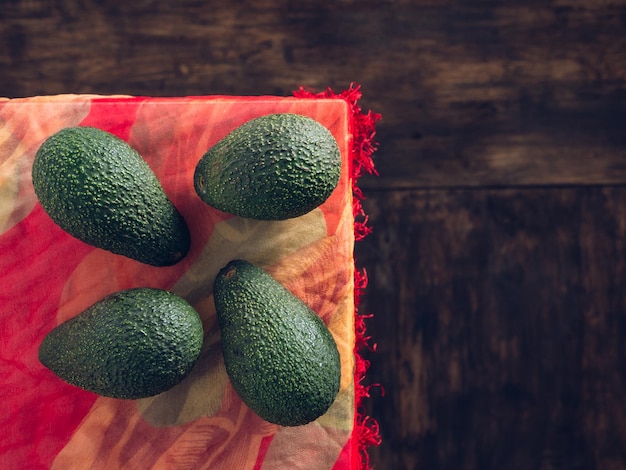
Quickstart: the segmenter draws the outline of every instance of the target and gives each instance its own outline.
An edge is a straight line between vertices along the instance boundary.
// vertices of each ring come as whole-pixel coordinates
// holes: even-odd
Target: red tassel
[[[322,92],[316,93],[301,87],[293,93],[296,98],[342,98],[349,104],[351,111],[350,129],[352,134],[350,167],[352,186],[355,241],[359,241],[372,232],[372,228],[368,224],[368,218],[362,206],[363,194],[356,181],[366,173],[378,175],[372,157],[378,146],[375,140],[375,125],[382,115],[369,111],[364,114],[358,102],[362,96],[359,84],[351,83],[349,88],[337,94],[329,88]],[[366,270],[358,271],[355,262],[354,279],[355,326],[355,344],[354,348],[355,364],[355,391],[356,411],[354,436],[358,439],[357,445],[360,458],[361,470],[371,470],[368,451],[368,447],[381,445],[381,438],[379,424],[374,418],[368,416],[363,404],[363,400],[370,397],[370,390],[374,385],[365,386],[363,382],[370,364],[361,354],[363,348],[375,353],[376,345],[370,345],[371,337],[367,335],[365,320],[373,316],[358,313],[361,297],[368,283]],[[381,386],[381,393],[385,393]]]

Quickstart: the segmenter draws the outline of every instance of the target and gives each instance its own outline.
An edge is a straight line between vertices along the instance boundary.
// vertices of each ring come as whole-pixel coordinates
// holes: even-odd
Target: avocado
[[[321,205],[331,194],[338,184],[342,164],[338,144],[329,130],[312,118],[292,113],[278,113],[264,116],[250,120],[228,134],[207,151],[198,162],[194,174],[194,187],[199,197],[207,204],[222,211],[243,217],[261,220],[282,220],[302,215]]]
[[[156,176],[138,152],[121,139],[105,131],[91,127],[70,127],[63,129],[46,139],[36,153],[32,169],[32,180],[36,194],[43,208],[56,224],[73,236],[91,245],[155,266],[167,266],[175,264],[185,256],[190,246],[190,234],[185,220],[167,196]]]
[[[103,298],[76,316],[54,328],[44,338],[39,348],[39,361],[63,380],[68,383],[103,396],[125,399],[136,399],[152,396],[168,390],[188,375],[199,356],[203,340],[203,328],[199,315],[189,303],[180,297],[165,290],[141,287],[120,291]]]
[[[227,373],[234,389],[246,405],[266,421],[283,426],[298,426],[311,422],[325,413],[334,401],[339,391],[341,374],[340,358],[337,346],[332,335],[320,317],[303,302],[261,268],[245,260],[233,260],[220,270],[214,284],[214,299],[221,333],[222,349]]]

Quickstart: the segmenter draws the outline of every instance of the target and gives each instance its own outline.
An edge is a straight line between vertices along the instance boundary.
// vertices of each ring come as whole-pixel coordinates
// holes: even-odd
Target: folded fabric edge
[[[368,225],[368,218],[362,206],[363,194],[358,185],[359,178],[365,174],[378,175],[372,157],[379,144],[375,141],[376,123],[383,116],[370,110],[364,114],[359,104],[362,94],[360,85],[352,82],[348,89],[335,93],[330,87],[320,93],[301,87],[292,93],[299,98],[340,98],[345,100],[350,110],[350,130],[352,135],[350,168],[352,185],[355,241],[359,241],[372,232],[372,227]],[[379,425],[376,419],[367,415],[363,401],[370,396],[370,388],[377,384],[365,385],[364,381],[370,364],[361,354],[364,349],[374,352],[377,346],[370,343],[371,337],[367,333],[365,320],[373,315],[359,313],[359,304],[368,282],[366,268],[359,270],[355,259],[354,277],[355,333],[356,340],[354,349],[355,363],[354,381],[355,389],[355,429],[353,433],[361,470],[371,470],[368,448],[380,445],[381,439]]]

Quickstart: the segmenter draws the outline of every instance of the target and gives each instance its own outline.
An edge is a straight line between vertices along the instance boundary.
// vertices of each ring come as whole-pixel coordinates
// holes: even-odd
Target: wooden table
[[[288,95],[299,86],[340,91],[354,81],[362,84],[362,106],[384,115],[378,126],[376,164],[381,176],[361,179],[373,233],[357,246],[358,265],[368,268],[369,285],[360,310],[376,314],[367,322],[378,352],[367,355],[372,363],[367,382],[383,384],[384,394],[374,386],[367,410],[380,422],[383,444],[370,452],[377,469],[498,469],[626,469],[626,0],[534,0],[527,2],[441,0],[241,1],[148,0],[95,2],[24,0],[0,4],[0,95],[12,97],[62,93],[119,93],[141,95],[271,94]]]

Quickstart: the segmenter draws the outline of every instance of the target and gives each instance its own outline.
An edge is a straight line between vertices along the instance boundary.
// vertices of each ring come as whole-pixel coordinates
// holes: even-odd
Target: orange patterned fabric
[[[161,98],[81,95],[62,95],[0,101],[0,323],[3,327],[0,342],[0,469],[81,469],[154,469],[317,469],[342,470],[360,467],[355,389],[355,297],[352,132],[350,104],[342,98],[212,97]],[[233,258],[246,259],[261,266],[321,315],[338,343],[342,366],[341,391],[328,413],[306,426],[284,428],[265,422],[246,407],[232,389],[225,372],[212,296],[212,284],[218,270]],[[30,174],[35,151],[47,136],[67,126],[96,126],[125,140],[144,157],[188,223],[193,239],[188,257],[173,267],[153,267],[84,244],[58,228],[43,211],[34,194]],[[159,396],[138,400],[119,400],[101,397],[66,384],[39,363],[37,353],[40,342],[50,330],[109,293],[139,285],[169,289],[190,301],[202,316],[205,333],[203,352],[193,372],[180,384]],[[232,216],[206,206],[193,190],[193,170],[202,153],[237,126],[255,117],[277,112],[292,112],[310,116],[326,126],[337,139],[344,162],[339,186],[322,206],[299,218],[283,221],[256,221]]]

